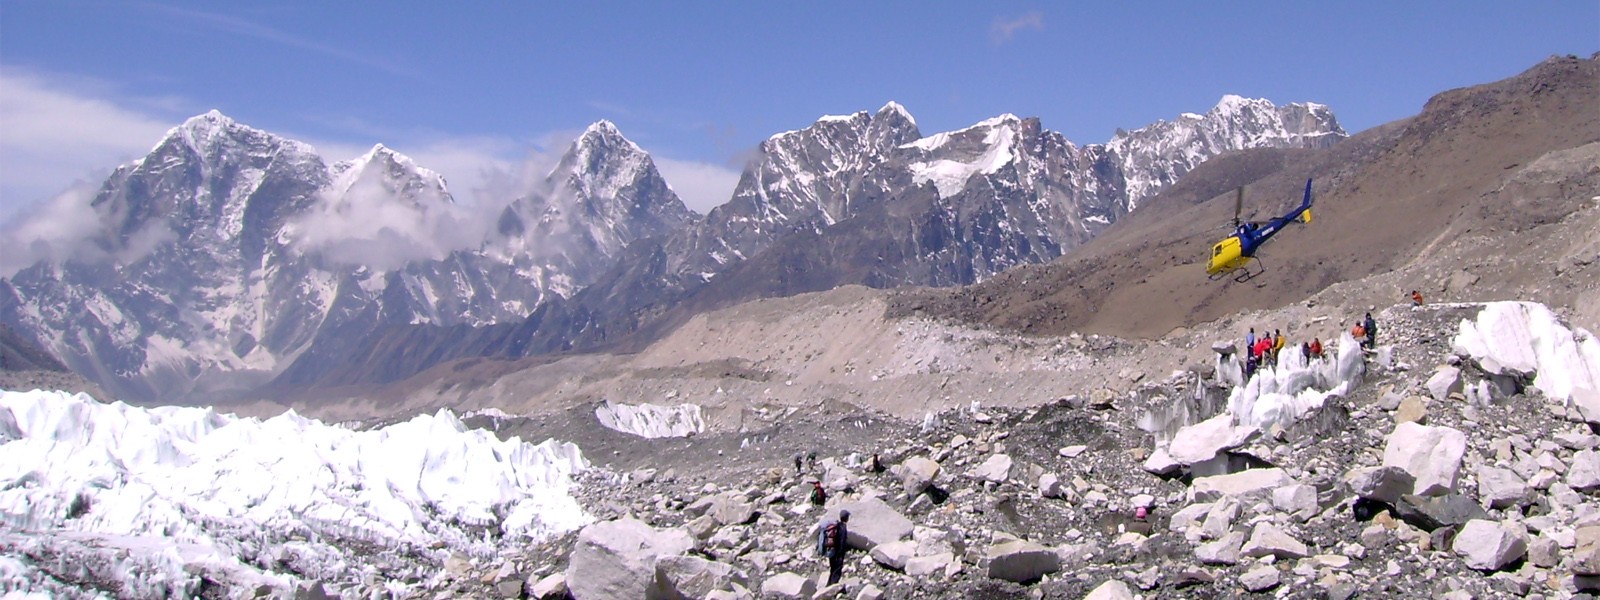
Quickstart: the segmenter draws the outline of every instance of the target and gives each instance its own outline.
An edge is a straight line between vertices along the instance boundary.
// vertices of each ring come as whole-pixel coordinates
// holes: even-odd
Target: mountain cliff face
[[[693,216],[672,193],[645,154],[608,124],[597,125],[576,142],[542,189],[508,207],[543,211],[521,231],[505,216],[497,236],[471,238],[472,217],[456,207],[443,178],[380,144],[358,159],[328,165],[309,146],[242,125],[214,111],[175,127],[145,158],[116,170],[92,201],[100,228],[84,258],[57,264],[40,263],[0,282],[0,317],[121,398],[133,400],[176,399],[195,394],[223,395],[248,390],[292,368],[315,372],[352,359],[339,353],[383,325],[481,326],[520,321],[549,297],[569,293],[593,279],[633,239],[683,227]]]
[[[452,358],[488,355],[517,356],[601,345],[671,323],[673,316],[755,297],[792,294],[846,284],[951,286],[981,281],[1013,266],[1048,261],[1082,244],[1138,206],[1138,202],[1213,155],[1244,148],[1322,146],[1345,136],[1326,108],[1229,97],[1209,112],[1120,134],[1108,144],[1078,146],[1034,120],[1006,115],[924,139],[909,111],[892,102],[873,113],[824,117],[806,128],[771,136],[745,171],[730,201],[698,220],[675,196],[647,153],[604,120],[588,128],[534,191],[507,203],[490,223],[456,205],[442,177],[381,144],[360,158],[328,165],[309,146],[241,125],[214,111],[176,127],[145,159],[118,169],[93,202],[101,226],[92,259],[36,265],[0,282],[0,322],[12,324],[123,399],[148,400],[249,392],[270,380],[286,388],[396,380]]]

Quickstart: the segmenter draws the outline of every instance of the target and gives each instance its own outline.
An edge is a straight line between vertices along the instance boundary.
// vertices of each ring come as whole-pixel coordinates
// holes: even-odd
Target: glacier
[[[143,408],[60,392],[0,390],[0,559],[0,591],[54,594],[70,590],[42,587],[66,573],[98,580],[130,597],[192,596],[208,580],[279,589],[307,580],[349,584],[378,573],[401,587],[439,575],[439,566],[448,556],[493,557],[499,541],[538,541],[578,529],[593,520],[572,495],[573,476],[589,466],[577,445],[551,440],[533,444],[467,428],[448,410],[364,432],[287,413],[265,420],[223,414],[209,408],[173,407]]]

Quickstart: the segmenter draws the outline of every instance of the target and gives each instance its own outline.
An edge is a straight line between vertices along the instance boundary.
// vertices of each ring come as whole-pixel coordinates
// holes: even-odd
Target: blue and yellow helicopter
[[[1260,247],[1287,224],[1295,221],[1311,223],[1312,180],[1307,180],[1303,202],[1289,213],[1262,224],[1240,221],[1243,202],[1243,188],[1238,188],[1233,222],[1234,234],[1213,245],[1207,267],[1207,275],[1213,280],[1232,275],[1235,282],[1244,282],[1266,271],[1258,259],[1256,264],[1261,269],[1253,271],[1247,267]]]

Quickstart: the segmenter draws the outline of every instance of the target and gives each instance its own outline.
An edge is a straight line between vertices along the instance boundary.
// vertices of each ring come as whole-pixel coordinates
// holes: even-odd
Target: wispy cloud
[[[354,52],[332,45],[291,34],[271,27],[230,15],[159,4],[145,4],[146,8],[213,30],[231,34],[246,36],[267,42],[318,54],[377,69],[393,74],[408,77],[417,77],[416,73],[390,62]]]
[[[0,143],[0,224],[7,221],[78,182],[100,183],[119,164],[147,153],[175,123],[174,118],[131,107],[128,99],[113,101],[118,92],[105,82],[51,76],[13,66],[0,71]]]
[[[664,157],[653,157],[654,161],[662,176],[687,207],[701,214],[705,214],[713,208],[730,200],[741,175],[740,172],[719,165],[701,162],[677,160]]]
[[[997,17],[990,27],[990,38],[992,43],[997,46],[1010,42],[1018,32],[1025,30],[1032,30],[1039,31],[1044,29],[1044,21],[1042,13],[1038,11],[1031,11],[1015,18]]]

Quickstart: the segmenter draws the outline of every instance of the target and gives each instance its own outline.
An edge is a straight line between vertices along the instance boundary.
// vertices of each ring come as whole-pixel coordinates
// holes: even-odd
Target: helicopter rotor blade
[[[1242,211],[1242,207],[1244,192],[1244,187],[1242,185],[1236,189],[1235,208],[1233,219],[1233,223],[1236,228],[1239,224]]]

